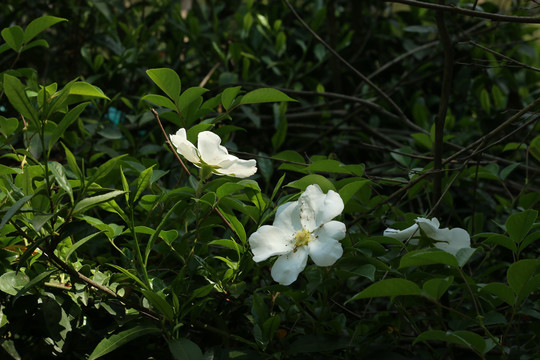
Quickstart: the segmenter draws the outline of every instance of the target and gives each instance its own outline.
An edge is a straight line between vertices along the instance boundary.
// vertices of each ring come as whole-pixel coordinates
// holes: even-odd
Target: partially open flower
[[[331,266],[343,255],[343,250],[339,241],[345,237],[346,228],[344,223],[331,220],[343,212],[344,204],[339,194],[331,190],[325,195],[317,184],[308,186],[304,192],[297,201],[284,204],[277,209],[273,225],[264,225],[249,237],[249,242],[256,262],[263,261],[274,255],[279,255],[272,268],[271,273],[273,279],[283,285],[289,285],[296,280],[299,274],[306,267],[308,256],[319,266]]]
[[[245,178],[251,176],[257,171],[256,164],[256,160],[243,160],[229,154],[226,148],[220,144],[221,140],[219,136],[209,131],[203,131],[198,134],[198,147],[195,147],[192,143],[187,140],[186,129],[180,128],[175,135],[170,135],[171,142],[175,147],[178,153],[198,167],[203,167],[210,168],[212,172],[218,175],[227,175],[241,178]]]
[[[459,249],[466,248],[470,248],[470,237],[466,230],[459,228],[450,229],[446,228],[440,229],[440,224],[437,218],[428,219],[418,217],[415,224],[403,230],[397,230],[392,228],[388,228],[384,231],[383,235],[402,241],[411,239],[410,243],[414,245],[418,244],[418,239],[422,234],[435,241],[434,246],[451,254],[456,255]]]

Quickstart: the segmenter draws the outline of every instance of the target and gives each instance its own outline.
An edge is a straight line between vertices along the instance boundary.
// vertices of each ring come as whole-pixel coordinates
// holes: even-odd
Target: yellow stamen
[[[303,246],[309,243],[312,239],[313,238],[310,232],[304,229],[303,229],[299,231],[298,231],[295,236],[295,249],[301,246]]]

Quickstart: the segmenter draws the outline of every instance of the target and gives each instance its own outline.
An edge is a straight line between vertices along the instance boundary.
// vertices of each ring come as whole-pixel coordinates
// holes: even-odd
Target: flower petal
[[[175,147],[178,153],[191,162],[197,165],[200,164],[200,156],[198,151],[192,143],[187,140],[186,129],[182,128],[177,131],[175,135],[170,135],[171,142]]]
[[[257,262],[263,261],[272,256],[285,254],[294,250],[294,234],[288,233],[277,227],[268,225],[264,225],[249,237],[249,242],[254,255],[253,260]]]
[[[297,231],[302,230],[302,225],[300,219],[300,206],[297,200],[293,202],[288,202],[278,207],[273,225],[287,232],[287,233],[291,233],[293,238]]]
[[[444,228],[446,229],[440,229],[433,238],[436,241],[434,245],[438,248],[454,255],[456,255],[459,249],[466,248],[470,248],[470,237],[467,231],[461,228],[455,228],[451,229]]]
[[[422,230],[425,234],[427,236],[431,238],[434,238],[435,234],[439,231],[440,224],[437,218],[433,218],[430,220],[426,218],[417,218],[416,221],[418,225]]]
[[[328,222],[337,216],[340,215],[344,208],[344,202],[336,191],[329,190],[327,194],[324,194],[318,184],[313,184],[308,186],[299,199],[301,210],[301,220],[303,225],[306,230],[311,231]]]
[[[289,285],[296,280],[300,272],[304,270],[307,262],[308,254],[307,248],[304,246],[297,248],[297,251],[282,255],[277,259],[272,268],[271,273],[273,279],[283,285]]]
[[[399,230],[391,228],[387,228],[383,233],[384,236],[390,237],[401,241],[405,241],[413,237],[417,237],[420,236],[420,232],[418,230],[418,226],[419,225],[415,224],[403,230]]]
[[[230,154],[228,159],[217,164],[219,167],[216,171],[217,173],[236,177],[241,178],[245,178],[250,176],[256,173],[257,169],[256,164],[256,160],[253,159],[247,160],[240,159]]]
[[[220,137],[212,132],[208,131],[203,131],[198,134],[198,149],[200,153],[202,159],[206,164],[211,165],[217,165],[222,162],[229,160],[232,155],[229,155],[227,150],[224,146],[220,145],[221,141]]]
[[[312,260],[319,266],[329,266],[334,264],[343,254],[343,249],[341,243],[338,241],[345,237],[346,228],[344,223],[337,221],[330,221],[317,230],[313,233],[314,237],[308,244],[309,254]]]

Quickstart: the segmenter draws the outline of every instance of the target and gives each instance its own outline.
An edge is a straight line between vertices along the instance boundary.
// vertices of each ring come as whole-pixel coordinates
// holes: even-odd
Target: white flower
[[[219,175],[227,175],[241,178],[245,178],[251,176],[257,171],[255,159],[247,160],[243,160],[229,154],[226,148],[220,144],[221,140],[219,136],[209,131],[203,131],[198,134],[198,147],[195,147],[192,143],[187,140],[186,129],[180,128],[175,135],[170,135],[171,142],[176,148],[177,152],[198,167],[207,166],[211,167],[213,172]]]
[[[435,241],[434,246],[451,254],[456,255],[459,249],[466,248],[470,248],[470,237],[467,231],[461,228],[455,228],[451,229],[445,228],[441,229],[439,228],[440,224],[437,218],[429,220],[426,218],[422,218],[418,217],[415,224],[403,230],[398,230],[391,228],[386,229],[383,234],[384,236],[391,237],[398,240],[404,241],[408,239],[411,239],[410,243],[414,245],[418,244],[418,239],[421,235],[420,229],[428,237]]]
[[[346,228],[344,223],[331,220],[343,212],[344,204],[339,194],[331,190],[325,195],[319,186],[315,184],[307,187],[305,191],[297,201],[284,204],[277,209],[273,225],[264,225],[249,237],[249,242],[254,255],[253,259],[256,263],[263,261],[274,255],[279,255],[272,268],[271,273],[273,279],[283,285],[289,285],[296,280],[299,274],[306,266],[308,255],[319,266],[331,266],[343,255],[343,250],[339,241],[345,237]]]

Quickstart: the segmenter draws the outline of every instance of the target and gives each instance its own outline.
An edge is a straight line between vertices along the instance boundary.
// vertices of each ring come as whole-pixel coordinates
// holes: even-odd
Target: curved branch
[[[443,11],[451,12],[463,15],[474,17],[487,19],[500,22],[527,23],[540,23],[540,17],[513,16],[482,12],[460,8],[459,7],[436,4],[412,0],[382,0],[388,2],[399,3],[412,6]]]

